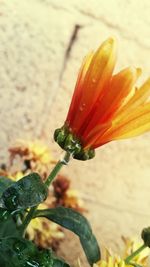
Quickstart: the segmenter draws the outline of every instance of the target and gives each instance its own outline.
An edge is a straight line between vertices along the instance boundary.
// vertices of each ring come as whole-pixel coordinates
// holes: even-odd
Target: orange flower
[[[81,146],[79,150],[74,153],[74,157],[81,159],[88,152],[113,140],[123,139],[139,135],[150,130],[150,102],[148,99],[150,95],[150,78],[138,90],[135,86],[136,81],[142,71],[138,68],[127,68],[114,75],[113,72],[116,60],[116,43],[114,39],[110,38],[101,45],[95,53],[90,53],[85,59],[81,68],[78,78],[68,114],[63,128],[56,130],[55,135],[55,140],[68,152],[73,139],[78,140],[78,146]],[[68,139],[68,135],[72,134],[73,138]],[[73,149],[71,146],[71,153]]]

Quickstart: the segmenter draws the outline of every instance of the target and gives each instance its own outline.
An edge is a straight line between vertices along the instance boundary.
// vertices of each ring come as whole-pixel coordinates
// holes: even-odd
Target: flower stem
[[[48,188],[49,186],[55,177],[62,167],[63,165],[67,165],[70,159],[70,155],[71,156],[69,152],[66,152],[65,156],[64,157],[64,158],[59,160],[50,174],[45,182],[45,183],[47,186]]]
[[[58,173],[62,167],[63,165],[67,165],[70,159],[71,154],[68,152],[66,152],[65,156],[57,162],[57,163],[52,171],[49,175],[45,182],[45,184],[48,188],[49,186]],[[26,229],[28,225],[34,216],[34,212],[35,212],[38,206],[34,206],[36,207],[32,207],[29,211],[25,218],[25,219],[20,227],[20,231],[21,235],[24,235]]]
[[[32,219],[35,211],[37,208],[37,206],[33,207],[32,207],[29,211],[24,220],[21,226],[20,227],[20,233],[23,237],[25,232],[25,231],[28,225]]]
[[[125,262],[125,264],[130,264],[131,260],[136,256],[143,250],[147,247],[144,243],[141,247],[140,247],[130,255],[124,260]]]

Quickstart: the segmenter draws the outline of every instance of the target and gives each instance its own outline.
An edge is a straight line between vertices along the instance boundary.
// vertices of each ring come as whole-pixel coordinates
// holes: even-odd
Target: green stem
[[[59,160],[50,174],[47,179],[45,183],[47,186],[48,188],[49,186],[55,177],[62,167],[63,165],[67,165],[70,159],[70,153],[68,152],[67,151],[63,159]]]
[[[20,234],[23,236],[28,225],[32,219],[35,211],[36,211],[37,207],[37,206],[33,207],[29,210],[29,211],[25,218],[25,219],[20,227]]]
[[[143,250],[147,247],[144,243],[141,247],[140,247],[130,255],[124,260],[126,264],[130,264],[131,260],[136,256]]]
[[[70,159],[71,154],[68,152],[67,151],[63,159],[59,160],[50,174],[45,182],[45,184],[48,188],[49,186],[58,173],[62,167],[63,165],[67,165]],[[20,232],[23,236],[28,225],[34,216],[34,212],[35,212],[38,206],[34,206],[36,207],[32,207],[29,211],[25,218],[25,219],[20,227]]]

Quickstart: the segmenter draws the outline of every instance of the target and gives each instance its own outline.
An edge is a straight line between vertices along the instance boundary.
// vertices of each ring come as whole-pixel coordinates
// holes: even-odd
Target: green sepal
[[[40,176],[36,173],[31,173],[10,186],[3,192],[0,203],[1,203],[2,207],[6,208],[13,211],[15,210],[24,209],[38,205],[46,199],[48,193],[48,189],[46,185],[43,182]]]
[[[91,148],[89,149],[81,149],[81,151],[80,152],[75,154],[73,157],[76,159],[84,161],[91,159],[95,157],[95,150]]]
[[[78,235],[82,246],[88,260],[92,267],[92,265],[99,260],[101,256],[99,247],[96,239],[92,232],[91,226],[85,217],[79,213],[73,210],[73,209],[61,207],[57,207],[57,208],[42,210],[37,210],[35,213],[35,217],[45,217],[50,220],[68,229]]]
[[[150,249],[150,227],[146,227],[148,228],[144,228],[142,231],[141,236],[144,242],[145,246],[149,247]]]
[[[86,160],[92,159],[95,155],[95,150],[91,148],[87,149],[84,149],[84,147],[82,147],[82,143],[76,136],[71,133],[66,125],[61,128],[55,130],[54,135],[54,140],[58,143],[61,148],[70,153],[71,153],[73,158],[79,160],[85,161]]]
[[[68,127],[62,126],[64,127],[55,130],[54,135],[54,140],[58,143],[61,148],[70,153],[72,153],[72,155],[73,155],[80,152],[81,150],[81,144],[79,140],[73,136],[73,134],[69,132],[70,131],[66,128]]]
[[[67,131],[66,127],[61,127],[63,128],[59,128],[55,130],[54,135],[54,139],[60,146],[62,149],[64,147],[65,143],[66,136],[68,135],[68,131]]]

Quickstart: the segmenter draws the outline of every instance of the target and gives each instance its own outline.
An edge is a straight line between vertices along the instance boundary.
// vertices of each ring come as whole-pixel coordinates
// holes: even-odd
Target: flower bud
[[[146,227],[148,228],[144,228],[141,234],[142,240],[143,238],[144,244],[148,247],[150,247],[150,227]]]

